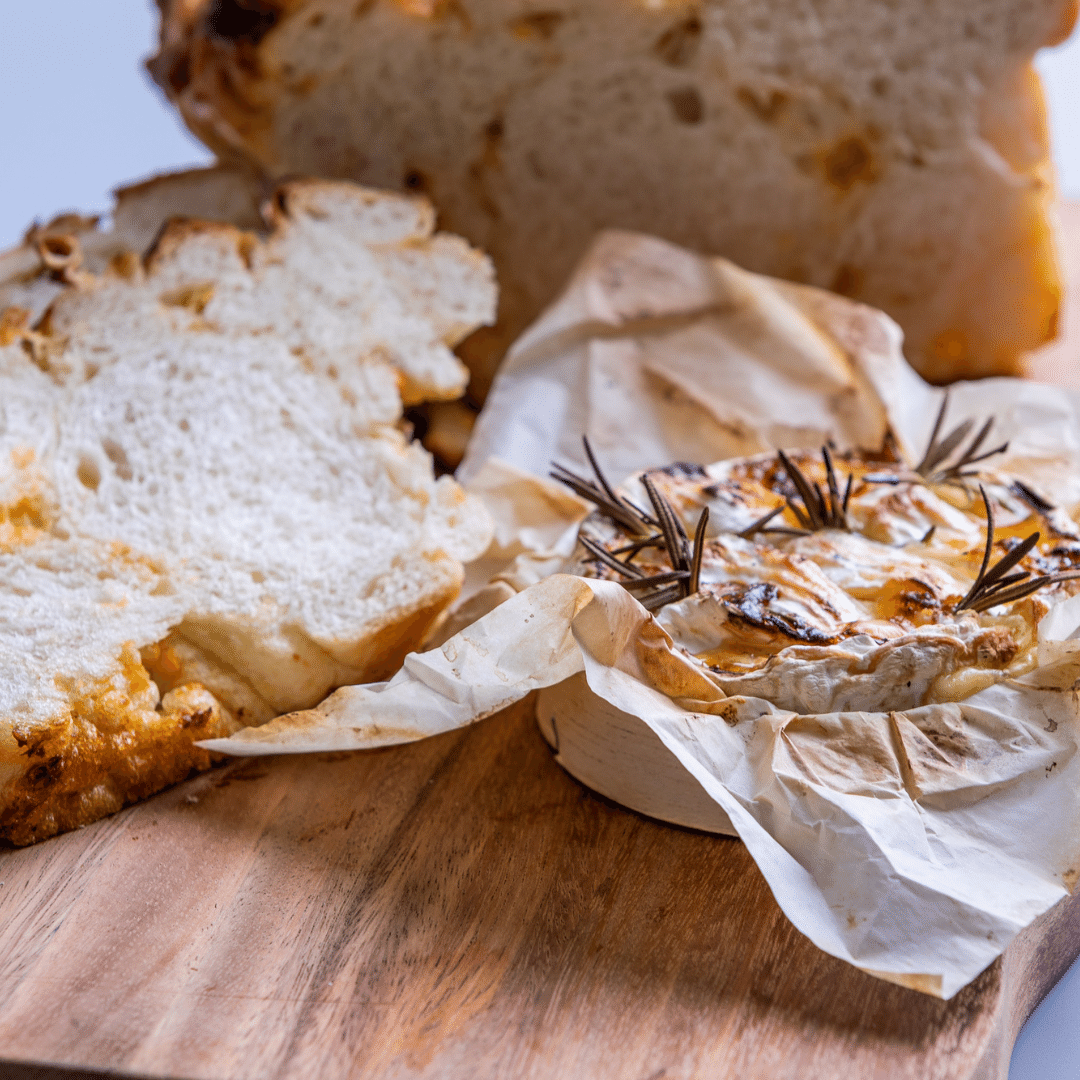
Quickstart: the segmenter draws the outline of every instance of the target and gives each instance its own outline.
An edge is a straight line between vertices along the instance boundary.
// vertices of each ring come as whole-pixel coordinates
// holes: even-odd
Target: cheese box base
[[[555,750],[558,763],[585,786],[611,800],[647,816],[671,824],[729,836],[737,835],[726,812],[715,802],[643,721],[614,707],[589,689],[585,675],[579,674],[539,693],[537,701],[537,722],[546,741]]]

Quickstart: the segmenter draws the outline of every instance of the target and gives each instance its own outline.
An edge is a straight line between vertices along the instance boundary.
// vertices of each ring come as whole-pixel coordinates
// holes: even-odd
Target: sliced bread
[[[400,430],[402,400],[445,399],[460,393],[465,375],[449,346],[493,314],[495,295],[489,263],[457,238],[432,234],[433,214],[422,200],[378,194],[341,183],[294,182],[274,194],[273,227],[265,238],[219,223],[179,220],[166,225],[147,257],[119,257],[101,276],[77,269],[79,243],[72,237],[58,293],[37,323],[9,307],[0,322],[0,762],[0,838],[20,845],[90,821],[210,763],[193,742],[317,702],[337,685],[388,677],[459,591],[465,561],[484,550],[492,529],[483,507],[448,478],[435,479],[429,456]]]

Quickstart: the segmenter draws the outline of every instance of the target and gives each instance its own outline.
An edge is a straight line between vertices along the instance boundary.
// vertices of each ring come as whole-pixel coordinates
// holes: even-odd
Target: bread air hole
[[[406,190],[419,193],[430,193],[431,187],[429,180],[421,170],[413,168],[409,168],[405,173],[403,179],[403,185]]]
[[[781,90],[763,90],[744,86],[737,89],[736,95],[739,101],[749,109],[762,122],[771,124],[776,122],[784,111],[790,100],[789,96]]]
[[[87,455],[83,455],[79,461],[76,472],[78,480],[89,490],[96,491],[100,484],[101,476],[100,469],[96,461]]]
[[[696,87],[690,86],[670,91],[667,96],[673,113],[677,120],[686,124],[699,124],[703,118],[704,110],[702,98]]]
[[[213,298],[214,286],[213,282],[200,282],[185,285],[162,293],[159,298],[162,304],[171,307],[179,307],[187,309],[198,315],[202,315],[206,307]]]
[[[857,181],[872,182],[874,178],[874,164],[870,150],[866,143],[858,136],[850,136],[839,141],[824,153],[823,160],[825,175],[828,182],[842,191],[846,191]]]
[[[688,66],[694,59],[700,46],[702,31],[702,22],[696,14],[689,17],[666,30],[653,46],[654,53],[666,64],[676,67]]]
[[[47,236],[41,242],[41,248],[46,256],[54,260],[66,261],[71,258],[76,249],[76,242],[73,237],[63,236]]]
[[[74,236],[60,235],[42,237],[38,244],[39,256],[46,268],[55,273],[60,273],[66,270],[76,270],[81,263],[82,259],[80,247],[78,241]]]
[[[109,438],[104,438],[102,442],[102,447],[107,457],[114,466],[116,474],[121,480],[130,481],[133,477],[133,472],[125,452],[120,444]]]

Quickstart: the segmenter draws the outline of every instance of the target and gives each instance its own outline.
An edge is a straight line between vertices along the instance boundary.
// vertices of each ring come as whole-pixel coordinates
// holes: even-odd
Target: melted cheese
[[[728,693],[758,696],[799,712],[900,709],[941,701],[959,701],[1001,679],[1020,675],[1035,666],[1036,621],[1047,608],[1041,600],[1026,599],[981,613],[955,610],[979,574],[986,537],[985,511],[979,494],[957,485],[926,486],[920,482],[881,483],[871,479],[889,467],[853,456],[837,461],[840,483],[854,475],[848,513],[850,532],[833,528],[797,534],[798,518],[789,507],[769,524],[786,530],[739,535],[772,509],[800,499],[774,454],[721,463],[699,473],[683,467],[649,473],[692,535],[703,506],[710,509],[710,527],[703,555],[699,592],[661,608],[656,618],[677,643],[711,669],[713,679]],[[1076,528],[1061,510],[1038,512],[1004,478],[984,480],[995,504],[994,562],[1037,529],[1047,538],[1017,567],[1039,575],[1080,563],[1080,552],[1070,540]],[[592,540],[615,552],[635,538],[595,514],[581,528]],[[647,574],[671,570],[663,547],[648,547],[632,559]],[[821,458],[804,453],[791,455],[810,482],[826,485]],[[611,578],[618,576],[580,548],[572,571]],[[623,490],[638,506],[649,506],[644,486],[635,477]],[[1047,586],[1046,595],[1080,591],[1080,582]]]

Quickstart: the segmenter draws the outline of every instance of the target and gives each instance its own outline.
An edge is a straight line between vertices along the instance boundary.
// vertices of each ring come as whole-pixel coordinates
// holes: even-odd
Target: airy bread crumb
[[[402,400],[446,399],[461,392],[465,375],[450,346],[494,312],[491,265],[459,239],[434,234],[432,210],[420,200],[365,191],[348,184],[296,181],[276,190],[265,237],[222,223],[176,218],[165,225],[145,257],[112,251],[101,274],[83,267],[79,237],[96,240],[84,225],[45,251],[64,252],[62,264],[40,255],[35,277],[53,288],[47,309],[34,322],[27,307],[0,316],[0,664],[0,838],[20,845],[84,824],[210,764],[210,757],[192,744],[316,703],[337,685],[389,677],[459,591],[463,562],[483,552],[492,531],[487,512],[448,477],[435,480],[429,455],[400,431]],[[25,270],[5,286],[32,294],[36,278]]]

